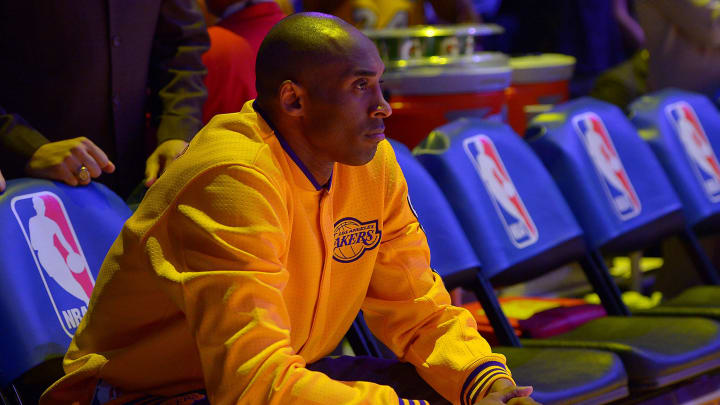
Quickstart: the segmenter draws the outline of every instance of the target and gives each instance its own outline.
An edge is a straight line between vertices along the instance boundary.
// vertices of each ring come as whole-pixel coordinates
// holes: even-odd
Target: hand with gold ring
[[[90,181],[91,177],[89,171],[87,167],[83,165],[80,168],[76,174],[76,176],[80,184],[88,184]]]
[[[103,151],[85,136],[61,141],[46,143],[35,151],[25,168],[25,172],[29,177],[43,178],[62,181],[71,186],[84,185],[89,184],[92,178],[97,178],[103,173],[112,173],[116,168]]]

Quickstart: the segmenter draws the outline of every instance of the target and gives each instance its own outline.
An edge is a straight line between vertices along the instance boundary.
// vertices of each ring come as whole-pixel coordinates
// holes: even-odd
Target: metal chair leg
[[[506,346],[521,347],[520,342],[508,320],[502,311],[500,304],[491,285],[481,274],[478,269],[475,282],[472,289],[478,299],[488,318],[500,344]]]
[[[580,265],[589,281],[600,298],[602,304],[608,315],[626,316],[631,314],[623,302],[621,294],[617,286],[613,280],[599,253],[595,252],[589,252],[579,262]]]
[[[687,227],[679,235],[699,275],[706,284],[715,285],[720,285],[720,274],[717,269],[712,263],[700,244],[694,232]]]

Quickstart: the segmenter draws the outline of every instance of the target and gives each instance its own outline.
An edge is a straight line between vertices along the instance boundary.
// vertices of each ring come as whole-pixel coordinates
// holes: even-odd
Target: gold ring
[[[90,180],[90,176],[89,171],[87,167],[83,165],[79,170],[76,176],[79,181],[84,183],[89,181]]]

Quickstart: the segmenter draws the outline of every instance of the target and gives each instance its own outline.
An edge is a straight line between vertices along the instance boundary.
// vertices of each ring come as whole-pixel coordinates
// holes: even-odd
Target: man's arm
[[[477,333],[475,321],[467,310],[450,305],[450,298],[439,275],[432,272],[429,266],[429,251],[425,235],[407,202],[407,185],[391,153],[387,163],[390,176],[383,222],[383,240],[380,245],[375,268],[363,307],[365,318],[370,328],[398,357],[415,365],[419,374],[437,391],[446,398],[456,404],[469,405],[484,397],[497,380],[504,379],[512,383],[510,373],[505,364],[504,356],[492,352],[487,342]]]
[[[5,169],[9,178],[26,176],[61,181],[72,186],[88,184],[92,178],[98,178],[103,172],[108,173],[113,172],[115,168],[104,152],[91,141],[84,137],[74,138],[55,142],[51,142],[38,131],[33,128],[18,115],[6,112],[0,105],[0,148],[3,152],[0,169]],[[77,175],[83,165],[87,168],[90,176],[80,181]]]
[[[183,191],[168,217],[160,221],[168,225],[159,227],[147,237],[147,250],[158,274],[171,281],[173,299],[182,309],[199,352],[207,391],[211,402],[219,404],[375,404],[398,403],[398,399],[392,388],[365,382],[337,382],[322,373],[306,369],[304,359],[291,347],[289,314],[282,293],[290,275],[280,259],[286,253],[287,233],[291,226],[287,212],[285,192],[256,169],[238,166],[213,169],[192,181]],[[179,257],[180,266],[163,265],[168,248]]]
[[[23,176],[25,167],[33,154],[40,146],[51,142],[38,131],[32,128],[20,115],[8,112],[0,105],[0,150],[2,150],[2,157],[0,160],[0,169],[5,170],[6,175],[10,178]]]
[[[628,6],[628,0],[613,0],[612,3],[613,16],[618,23],[622,33],[633,49],[642,49],[645,45],[645,34],[637,20],[631,15]]]
[[[150,71],[150,85],[153,98],[152,125],[157,127],[157,147],[146,163],[146,184],[151,185],[168,164],[173,161],[202,126],[202,108],[207,94],[203,81],[203,76],[206,71],[201,59],[202,55],[209,47],[209,40],[203,16],[196,0],[166,0],[162,2],[153,44]]]

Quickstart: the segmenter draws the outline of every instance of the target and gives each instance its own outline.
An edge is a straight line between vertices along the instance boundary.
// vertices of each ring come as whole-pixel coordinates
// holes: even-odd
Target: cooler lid
[[[511,69],[506,66],[463,66],[457,67],[428,66],[398,71],[387,72],[383,75],[384,83],[383,87],[395,95],[421,95],[458,94],[487,92],[503,90],[509,86],[511,78]]]
[[[566,80],[570,79],[572,76],[576,59],[572,56],[560,54],[552,54],[527,55],[518,57],[511,57],[509,63],[512,70],[512,83],[517,84],[539,83]]]
[[[431,66],[438,67],[463,67],[473,65],[477,66],[480,65],[487,67],[505,67],[509,66],[509,59],[507,55],[499,52],[478,52],[471,55],[449,56],[432,56],[407,60],[395,60],[386,62],[386,69],[390,70],[405,69],[412,69]]]
[[[363,33],[371,39],[392,38],[434,37],[439,36],[483,36],[504,33],[503,27],[495,24],[458,24],[456,25],[426,25],[398,28],[389,28],[374,30],[364,30]]]

